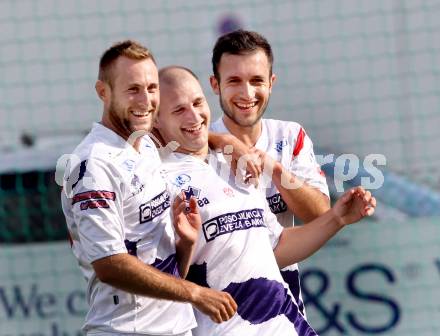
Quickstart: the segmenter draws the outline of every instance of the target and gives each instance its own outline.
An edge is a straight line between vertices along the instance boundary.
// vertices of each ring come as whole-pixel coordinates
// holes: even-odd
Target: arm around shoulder
[[[99,280],[107,284],[130,293],[140,295],[156,298],[190,303],[195,307],[210,317],[214,322],[218,323],[226,321],[234,315],[237,309],[237,305],[231,296],[227,292],[222,292],[207,288],[201,287],[193,283],[170,275],[160,271],[149,265],[144,264],[137,258],[126,253],[109,256],[95,261],[92,264]]]

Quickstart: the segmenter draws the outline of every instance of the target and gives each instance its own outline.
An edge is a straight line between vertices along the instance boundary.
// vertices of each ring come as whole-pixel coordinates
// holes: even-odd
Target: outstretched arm
[[[371,216],[374,212],[376,204],[376,200],[369,191],[365,191],[362,187],[357,187],[347,191],[336,203],[333,207],[323,215],[306,225],[295,227],[287,228],[282,231],[279,241],[274,250],[275,257],[280,268],[299,262],[310,256],[326,243],[332,237],[345,226],[356,222],[367,216]]]

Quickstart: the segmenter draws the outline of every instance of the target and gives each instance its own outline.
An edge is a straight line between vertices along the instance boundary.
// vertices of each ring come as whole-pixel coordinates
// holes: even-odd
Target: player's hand
[[[198,286],[193,292],[193,306],[203,313],[209,316],[214,323],[219,323],[224,322],[228,320],[236,314],[237,308],[237,304],[229,293],[215,290],[203,287]]]
[[[225,155],[231,155],[231,169],[234,175],[236,176],[241,173],[236,168],[245,168],[245,182],[247,182],[252,178],[254,178],[256,183],[263,170],[262,163],[257,160],[258,156],[255,152],[255,148],[248,146],[234,136],[230,135],[228,138],[229,145],[225,146],[223,151]]]
[[[251,152],[253,156],[253,161],[258,165],[261,170],[261,173],[267,175],[271,180],[272,176],[273,170],[276,163],[276,159],[275,161],[269,154],[268,156],[266,152],[256,148],[251,148]]]
[[[199,213],[196,199],[193,197],[191,197],[188,203],[185,199],[185,195],[182,191],[175,199],[172,207],[173,221],[175,229],[180,238],[181,242],[189,245],[193,245],[197,240],[199,232],[201,225],[201,218]]]
[[[371,216],[374,212],[376,205],[376,199],[372,196],[370,191],[366,191],[363,187],[358,186],[347,191],[336,203],[333,207],[332,210],[338,220],[342,226],[354,223],[366,216]]]

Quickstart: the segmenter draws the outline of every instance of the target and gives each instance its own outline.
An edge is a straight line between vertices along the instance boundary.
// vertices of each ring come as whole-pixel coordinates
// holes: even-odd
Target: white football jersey
[[[128,293],[101,282],[97,277],[91,263],[105,257],[121,253],[128,253],[135,256],[145,263],[152,265],[162,271],[178,276],[175,247],[175,237],[170,215],[170,195],[159,170],[160,158],[154,144],[147,135],[142,138],[139,152],[114,132],[100,124],[94,124],[92,130],[75,150],[65,175],[66,182],[62,194],[62,204],[70,236],[72,250],[88,283],[87,298],[90,307],[83,330],[88,333],[118,334],[123,333],[163,335],[176,335],[187,331],[196,326],[192,308],[189,304],[151,298]]]
[[[251,186],[239,188],[233,181],[234,177],[229,175],[229,168],[224,169],[225,163],[221,155],[211,155],[210,165],[189,155],[174,153],[163,159],[163,167],[171,188],[175,189],[175,193],[183,191],[187,197],[194,196],[197,200],[202,221],[202,226],[189,274],[186,278],[201,285],[230,293],[239,306],[237,312],[229,321],[218,324],[211,321],[209,317],[195,310],[198,327],[192,331],[195,336],[217,335],[240,336],[253,336],[316,335],[300,312],[293,296],[283,279],[276,262],[273,250],[283,229],[270,210],[262,192]]]
[[[262,132],[256,143],[255,147],[265,152],[271,157],[281,163],[288,171],[301,178],[311,186],[316,188],[329,197],[328,187],[325,176],[316,160],[313,149],[313,143],[300,124],[293,122],[262,118]],[[262,181],[262,186],[265,187],[266,199],[272,211],[277,217],[279,223],[285,227],[289,227],[294,225],[294,217],[292,212],[288,208],[275,185],[270,181]],[[305,311],[302,298],[297,264],[282,269],[282,274],[299,304],[301,310],[305,315]],[[223,118],[219,118],[217,121],[211,124],[211,130],[220,133],[230,133],[224,124]]]

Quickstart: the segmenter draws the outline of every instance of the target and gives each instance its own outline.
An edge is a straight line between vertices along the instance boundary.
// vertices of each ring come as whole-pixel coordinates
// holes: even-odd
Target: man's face
[[[189,154],[206,155],[208,148],[208,130],[210,119],[210,110],[202,89],[198,81],[184,70],[173,70],[178,72],[181,77],[173,84],[161,83],[161,103],[159,112],[156,121],[156,125],[166,143],[173,141],[177,141],[180,146],[176,151]]]
[[[235,124],[244,127],[251,127],[257,124],[261,118],[268,104],[273,82],[276,76],[270,74],[270,65],[266,55],[262,49],[251,53],[242,55],[222,54],[218,68],[220,82],[213,75],[211,78],[211,85],[215,93],[219,95],[221,106],[226,117]]]
[[[153,118],[158,108],[159,102],[159,84],[157,67],[151,59],[141,60],[135,60],[125,57],[119,57],[116,61],[112,70],[113,77],[110,97],[107,103],[107,112],[114,128],[125,137],[129,137],[134,131],[150,131]]]

